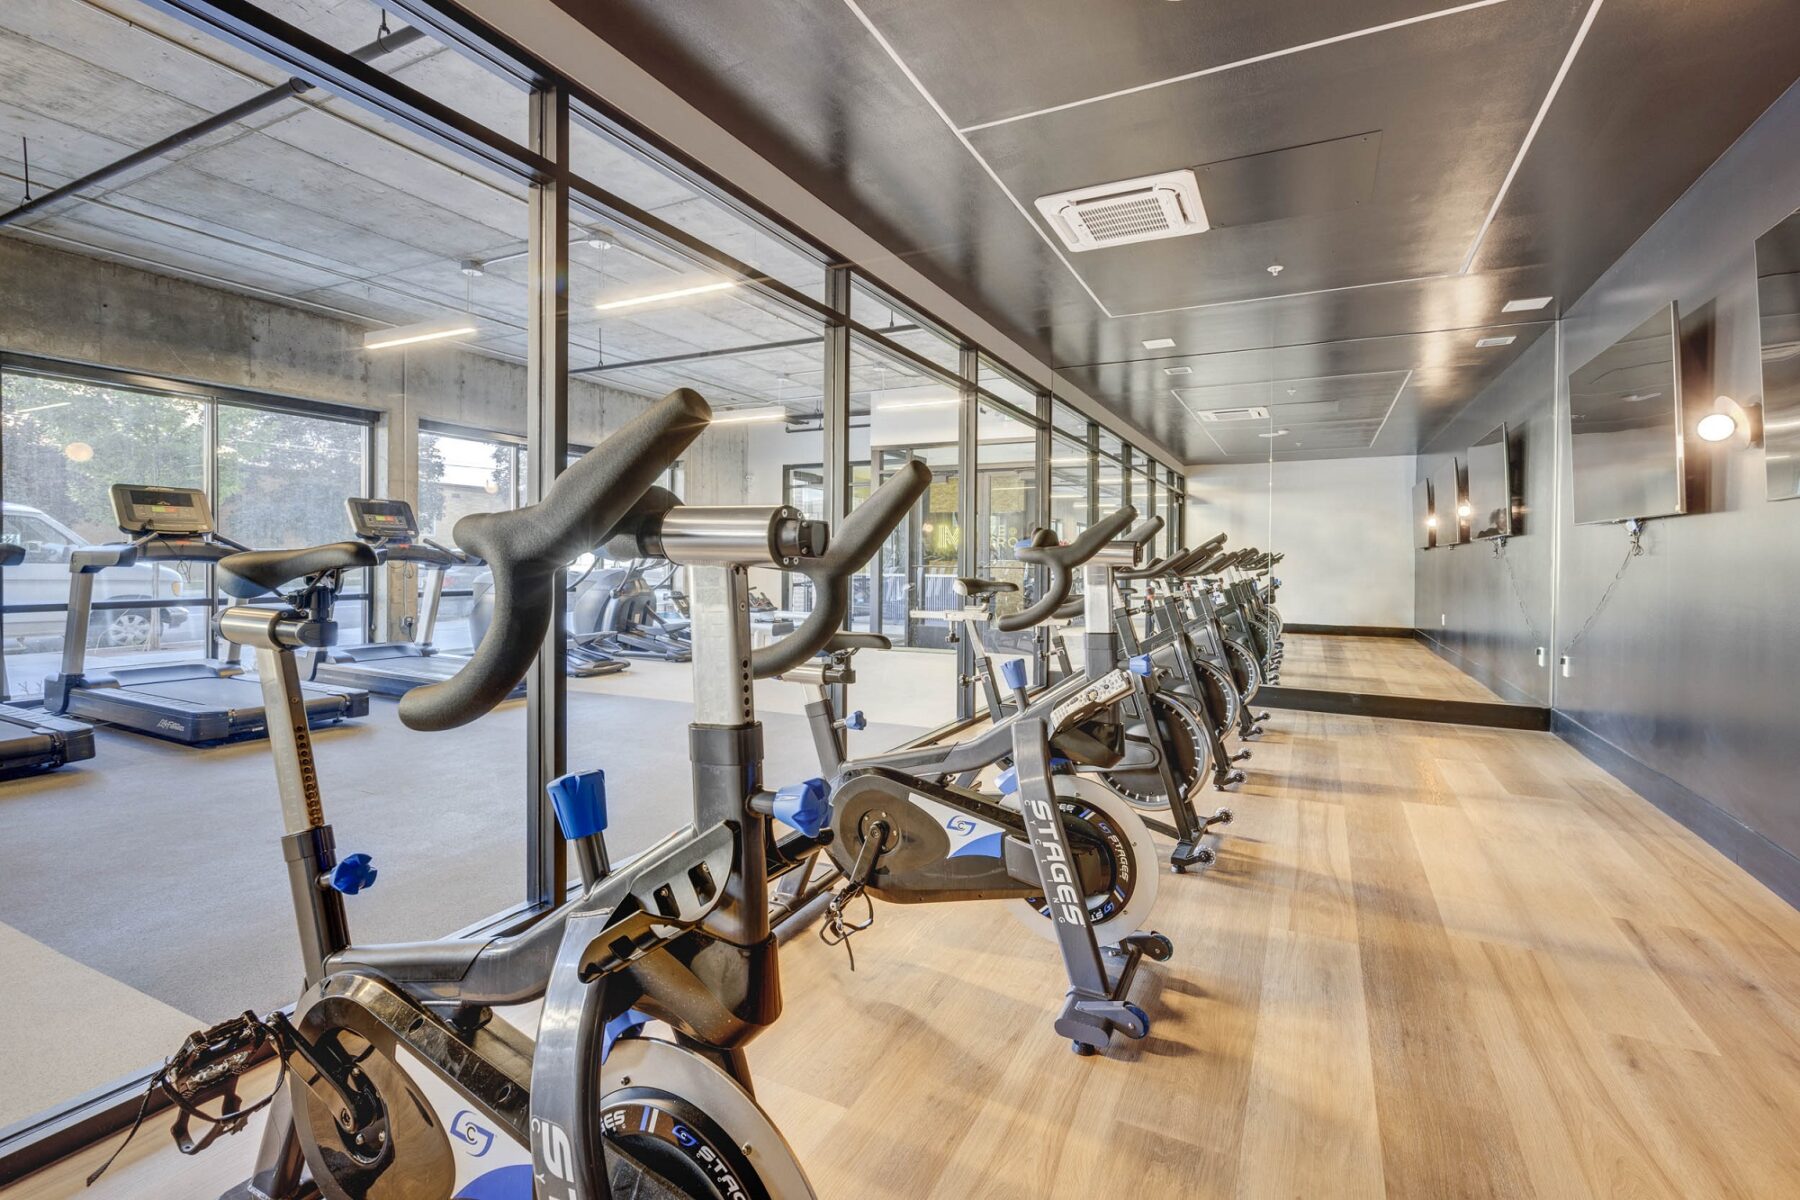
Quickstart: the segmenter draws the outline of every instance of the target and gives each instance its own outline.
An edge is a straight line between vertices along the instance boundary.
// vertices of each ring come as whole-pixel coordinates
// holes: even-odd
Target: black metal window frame
[[[850,470],[846,454],[849,340],[853,334],[930,378],[956,388],[961,398],[959,441],[966,452],[974,439],[981,350],[934,320],[961,347],[957,369],[947,369],[854,318],[849,301],[852,279],[916,314],[928,311],[871,272],[855,267],[716,173],[446,0],[386,0],[405,19],[518,87],[529,114],[524,145],[245,0],[142,0],[305,81],[528,188],[527,446],[535,463],[551,465],[529,474],[526,500],[538,500],[566,466],[568,448],[568,231],[572,205],[591,208],[775,301],[819,320],[825,337],[827,515],[836,520],[848,499]],[[823,301],[772,278],[573,172],[568,134],[572,118],[625,138],[683,179],[823,262]],[[519,917],[559,902],[570,890],[567,855],[543,786],[565,766],[562,613],[553,613],[546,647],[528,677],[525,890]],[[77,1098],[0,1140],[0,1185],[126,1124],[147,1071]],[[220,402],[285,404],[282,398],[207,386]],[[973,454],[960,455],[963,517],[973,501]],[[328,405],[292,400],[295,412],[326,416]],[[1100,424],[1089,420],[1089,457],[1097,465]],[[1021,380],[1029,377],[991,354],[988,358]],[[373,448],[365,456],[373,485]]]

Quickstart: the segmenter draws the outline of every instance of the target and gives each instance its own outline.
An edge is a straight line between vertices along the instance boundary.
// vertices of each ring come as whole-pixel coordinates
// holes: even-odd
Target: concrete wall
[[[0,236],[0,350],[372,410],[379,415],[376,443],[378,489],[389,496],[417,500],[417,434],[421,420],[447,422],[477,430],[524,435],[527,426],[525,365],[440,344],[367,351],[362,346],[365,327],[320,313],[47,247],[22,237]],[[741,426],[710,429],[685,456],[690,499],[700,503],[747,501],[746,432]],[[642,410],[651,399],[582,379],[570,380],[570,439],[591,446]],[[389,621],[409,610],[411,588],[395,588]]]
[[[1410,455],[1376,458],[1188,467],[1188,542],[1197,544],[1221,529],[1229,534],[1228,546],[1254,545],[1286,553],[1276,573],[1283,583],[1279,599],[1283,617],[1290,623],[1406,627],[1414,624],[1413,557],[1409,543],[1410,497],[1416,462]]]

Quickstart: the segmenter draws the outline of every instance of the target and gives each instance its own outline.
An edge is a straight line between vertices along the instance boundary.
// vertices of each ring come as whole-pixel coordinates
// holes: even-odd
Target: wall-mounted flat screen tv
[[[1431,483],[1429,479],[1420,479],[1414,486],[1412,494],[1412,508],[1415,536],[1415,545],[1421,549],[1432,549],[1435,543],[1432,514]]]
[[[1569,382],[1575,522],[1600,523],[1682,514],[1687,510],[1681,416],[1679,343],[1676,307],[1671,303],[1572,373]]]
[[[1507,427],[1503,424],[1475,443],[1468,451],[1467,472],[1467,501],[1470,511],[1469,525],[1473,538],[1511,537],[1513,533],[1514,500]]]
[[[1432,474],[1432,489],[1436,539],[1437,546],[1458,545],[1468,540],[1468,521],[1463,512],[1466,504],[1462,485],[1460,463],[1455,457],[1448,457]]]
[[[1768,500],[1800,498],[1800,212],[1795,212],[1757,240],[1756,249],[1760,317],[1765,464]]]

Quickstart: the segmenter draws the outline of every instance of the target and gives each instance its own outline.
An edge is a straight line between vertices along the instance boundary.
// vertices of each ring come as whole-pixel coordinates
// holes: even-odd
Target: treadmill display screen
[[[354,532],[365,538],[409,539],[416,534],[417,528],[410,504],[403,500],[352,499],[346,502]]]
[[[210,533],[213,527],[206,493],[194,488],[117,484],[110,488],[110,498],[120,530],[133,534],[154,533],[188,536]]]
[[[138,489],[130,492],[131,503],[135,506],[155,512],[171,512],[192,509],[194,501],[190,494],[155,491],[150,491]]]

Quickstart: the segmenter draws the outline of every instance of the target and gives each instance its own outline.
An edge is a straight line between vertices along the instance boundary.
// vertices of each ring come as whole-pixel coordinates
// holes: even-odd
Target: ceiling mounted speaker
[[[1096,185],[1037,198],[1035,205],[1069,250],[1082,251],[1206,232],[1209,225],[1194,172],[1186,169],[1114,183]]]

